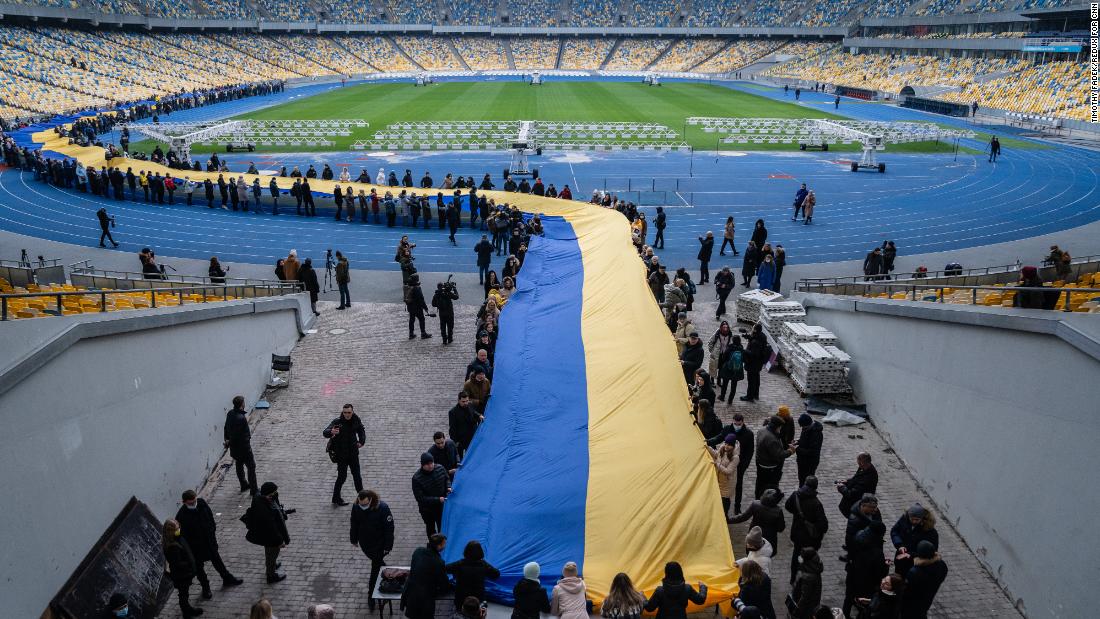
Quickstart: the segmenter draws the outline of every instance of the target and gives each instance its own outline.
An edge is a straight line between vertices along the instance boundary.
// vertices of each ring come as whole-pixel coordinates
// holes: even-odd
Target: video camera
[[[453,274],[449,274],[445,282],[443,282],[440,284],[444,293],[452,297],[457,298],[457,286],[456,282],[452,282]]]
[[[333,250],[329,247],[326,251],[326,257],[325,262],[326,270],[335,267],[335,261],[333,255]]]

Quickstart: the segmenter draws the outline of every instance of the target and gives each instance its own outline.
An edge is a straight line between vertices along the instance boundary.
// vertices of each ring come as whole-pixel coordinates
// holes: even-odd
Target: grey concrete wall
[[[1094,524],[1100,509],[1100,488],[1091,479],[1099,467],[1100,410],[1094,385],[1100,374],[1100,359],[1086,343],[1076,346],[1053,332],[1078,333],[1082,324],[1091,340],[1100,321],[1090,325],[1072,319],[1052,329],[1050,312],[1016,310],[1009,316],[970,311],[921,307],[919,312],[899,311],[897,302],[857,303],[806,295],[808,322],[831,328],[854,361],[851,380],[857,394],[866,402],[873,421],[938,506],[1026,616],[1041,619],[1087,617],[1094,612],[1095,557]],[[952,572],[948,578],[965,579],[967,574]]]
[[[4,616],[38,616],[131,495],[147,503],[160,519],[173,516],[181,490],[201,484],[222,454],[222,426],[233,395],[244,394],[250,407],[261,393],[269,377],[271,353],[288,354],[300,335],[301,296],[251,302],[235,312],[200,307],[179,319],[180,309],[145,312],[130,319],[131,331],[115,318],[106,329],[101,321],[82,328],[83,334],[0,394],[0,485],[5,491],[5,506],[0,512],[0,539],[4,539],[0,571],[0,599],[4,599]],[[47,327],[60,325],[67,317],[20,322],[41,324],[48,334],[41,338],[25,336],[8,340],[35,344],[58,341]],[[33,362],[35,355],[22,355],[23,364]],[[0,328],[17,327],[20,323],[5,323]]]

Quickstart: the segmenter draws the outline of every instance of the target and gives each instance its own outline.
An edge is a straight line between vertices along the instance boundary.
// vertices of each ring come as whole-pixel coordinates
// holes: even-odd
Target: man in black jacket
[[[373,595],[380,570],[385,564],[384,557],[392,551],[394,540],[394,524],[392,514],[387,504],[381,501],[379,497],[373,490],[361,490],[351,514],[350,541],[352,545],[358,545],[362,551],[371,561],[371,570],[368,583],[368,608],[373,612],[375,605]]]
[[[444,467],[434,462],[434,458],[428,452],[421,455],[421,466],[412,479],[412,486],[414,497],[418,505],[419,511],[425,524],[427,536],[430,538],[441,530],[444,502],[451,491],[450,480]]]
[[[838,509],[846,518],[849,514],[852,506],[866,494],[874,494],[877,490],[878,476],[877,471],[872,463],[870,454],[864,452],[857,455],[857,470],[853,476],[845,481],[836,481],[836,489],[843,496]]]
[[[409,289],[406,296],[406,307],[409,314],[409,339],[415,339],[414,328],[414,323],[419,322],[421,335],[421,339],[427,339],[433,336],[425,331],[425,314],[428,309],[420,284],[419,275],[413,273],[409,278]]]
[[[456,285],[451,282],[446,283],[439,282],[431,304],[437,311],[443,345],[453,343],[454,313],[453,301],[458,300],[459,296]]]
[[[479,269],[479,284],[484,284],[484,279],[487,275],[491,264],[491,260],[494,250],[493,244],[488,240],[487,235],[483,235],[480,242],[474,247],[474,251],[477,255],[477,265]]]
[[[469,394],[464,391],[459,394],[457,405],[448,412],[449,427],[448,432],[456,444],[459,458],[463,457],[472,440],[478,425],[483,418],[470,404]]]
[[[698,333],[694,331],[689,334],[688,342],[680,356],[682,369],[685,380],[689,386],[695,383],[694,372],[702,366],[704,354],[703,350],[703,346]]]
[[[110,227],[114,224],[114,218],[109,216],[105,208],[100,208],[96,213],[97,218],[101,229],[101,235],[99,245],[101,247],[105,247],[104,240],[105,239],[109,240],[116,249],[119,245],[113,238],[110,231]]]
[[[236,473],[240,483],[240,490],[255,493],[258,489],[255,460],[250,443],[251,435],[246,413],[243,408],[245,400],[243,396],[238,395],[233,398],[233,408],[227,413],[223,431],[223,446],[228,448],[235,465]],[[247,467],[247,479],[244,471]]]
[[[820,455],[823,443],[823,426],[806,413],[802,413],[798,419],[798,423],[801,428],[799,438],[796,442],[796,458],[799,487],[803,485],[807,476],[815,475],[820,461]]]
[[[710,282],[709,263],[712,258],[713,253],[714,237],[713,232],[708,231],[705,237],[697,237],[701,245],[697,257],[700,262],[700,277],[699,286]]]
[[[662,207],[656,207],[656,216],[654,221],[654,225],[656,232],[652,247],[655,249],[664,249],[664,231],[667,225],[667,217]]]
[[[232,575],[225,566],[218,551],[218,544],[216,536],[216,524],[212,511],[204,499],[198,498],[194,490],[188,489],[182,493],[182,505],[174,518],[181,524],[181,532],[191,549],[197,569],[197,576],[202,588],[202,597],[207,600],[212,598],[209,580],[204,569],[204,563],[209,561],[223,580],[223,586],[228,587],[242,584],[243,581]]]
[[[356,490],[362,492],[363,486],[360,469],[359,451],[365,442],[365,430],[360,418],[355,414],[353,405],[349,403],[343,406],[340,416],[333,420],[323,432],[323,436],[329,440],[327,450],[338,467],[338,474],[333,488],[332,503],[338,506],[344,506],[349,504],[341,498],[342,485],[346,480],[349,467],[350,468]]]
[[[446,537],[441,534],[430,535],[427,546],[416,549],[411,558],[408,578],[401,596],[400,606],[408,619],[432,619],[435,614],[435,600],[451,589],[441,554],[446,544]]]
[[[432,456],[435,462],[443,466],[448,473],[449,477],[453,478],[459,464],[459,459],[457,445],[453,440],[446,438],[446,435],[441,431],[436,431],[433,436],[433,445],[428,449],[428,453]]]
[[[766,426],[757,437],[756,455],[757,461],[757,473],[754,498],[760,499],[765,490],[770,488],[778,490],[783,472],[784,461],[795,452],[795,446],[784,448],[778,434],[784,423],[783,419],[777,416],[772,416],[768,421]]]
[[[724,440],[726,436],[732,434],[738,442],[740,455],[738,464],[736,485],[733,498],[734,508],[734,515],[741,514],[741,503],[743,488],[743,479],[745,473],[752,462],[755,450],[755,444],[754,433],[745,425],[743,415],[738,413],[733,416],[733,423],[722,428],[720,434],[707,440],[709,446],[715,446]]]
[[[805,477],[805,483],[788,497],[784,506],[787,511],[792,514],[790,537],[793,547],[790,570],[790,581],[793,586],[798,570],[798,559],[801,549],[810,548],[817,550],[821,549],[822,541],[828,529],[828,520],[823,507],[817,496],[818,480],[814,475]]]
[[[768,361],[770,356],[768,352],[769,346],[761,326],[758,322],[754,326],[746,347],[744,357],[744,369],[747,380],[747,386],[746,395],[741,397],[740,400],[750,402],[758,400],[759,396],[760,375],[764,364]]]
[[[247,528],[246,540],[253,544],[264,546],[265,553],[265,567],[268,584],[286,579],[286,575],[276,571],[280,565],[277,559],[281,549],[291,542],[286,526],[287,514],[278,499],[278,486],[272,482],[265,482],[260,488],[259,493],[253,497],[251,505],[242,520]]]

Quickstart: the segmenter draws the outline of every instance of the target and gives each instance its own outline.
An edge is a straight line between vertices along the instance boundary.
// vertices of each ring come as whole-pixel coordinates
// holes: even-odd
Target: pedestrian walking
[[[735,244],[735,220],[733,216],[729,216],[724,226],[724,232],[723,241],[720,250],[720,256],[725,256],[725,250],[727,243],[733,252],[734,257],[740,254],[736,249]]]
[[[392,550],[394,543],[394,520],[389,506],[379,498],[378,494],[372,490],[360,490],[355,505],[351,512],[350,541],[353,546],[357,545],[371,562],[371,568],[368,580],[368,607],[372,613],[375,608],[375,600],[373,596],[380,571],[386,564],[384,559]]]
[[[363,490],[359,458],[359,451],[365,443],[365,429],[359,416],[355,414],[353,405],[349,403],[343,406],[340,415],[329,423],[321,435],[328,440],[326,451],[333,462],[337,464],[338,472],[334,485],[331,502],[339,507],[349,504],[341,497],[341,490],[350,469],[354,484],[357,491]]]
[[[996,162],[997,158],[1001,152],[1001,145],[999,140],[997,136],[993,136],[990,141],[989,148],[989,162]]]
[[[664,232],[667,226],[667,217],[663,207],[656,207],[656,216],[654,222],[656,233],[654,238],[653,247],[657,249],[665,249]]]
[[[196,575],[196,566],[194,557],[186,539],[182,538],[180,525],[175,519],[167,519],[163,526],[162,547],[166,564],[166,570],[177,592],[179,605],[183,617],[194,617],[203,615],[203,609],[193,607],[189,600],[189,588]]]
[[[253,496],[251,504],[242,519],[247,529],[246,540],[250,543],[264,547],[265,555],[265,571],[268,584],[284,580],[286,575],[277,571],[281,564],[278,559],[281,549],[286,547],[291,541],[286,524],[288,513],[280,503],[278,497],[278,486],[273,482],[268,481],[261,486],[259,492]]]
[[[110,229],[116,225],[114,217],[109,216],[105,208],[101,208],[97,210],[96,214],[101,230],[101,234],[99,242],[99,247],[106,247],[103,241],[107,238],[112,244],[116,248],[120,245],[113,238]]]
[[[804,225],[808,225],[812,223],[816,204],[816,195],[814,191],[810,189],[803,204]]]
[[[493,244],[488,240],[488,236],[483,234],[479,243],[474,247],[474,251],[477,255],[477,264],[479,271],[479,284],[484,284],[484,280],[490,268],[491,260],[494,250]]]
[[[800,212],[804,215],[803,209],[805,204],[805,200],[809,193],[807,187],[806,183],[802,183],[800,187],[796,192],[793,203],[794,209],[794,213],[791,220],[795,221],[799,218]]]
[[[223,429],[223,446],[228,448],[231,457],[234,461],[236,473],[240,484],[240,492],[248,491],[255,493],[258,489],[256,474],[256,465],[250,441],[251,435],[246,412],[243,407],[245,400],[243,396],[238,395],[233,398],[232,403],[233,408],[227,412],[226,419]],[[247,468],[247,478],[245,473]]]
[[[733,274],[728,266],[723,266],[720,272],[715,276],[714,281],[716,295],[719,301],[716,311],[716,320],[720,320],[727,312],[727,300],[733,289],[736,284]]]
[[[426,534],[429,538],[441,531],[444,502],[451,491],[450,480],[444,467],[434,462],[434,458],[429,453],[423,453],[421,457],[421,465],[412,478],[412,484],[413,494],[418,506],[419,512],[425,525]]]
[[[182,504],[175,517],[182,532],[182,536],[189,546],[194,560],[196,574],[202,589],[201,596],[208,600],[213,598],[209,580],[203,565],[209,561],[222,579],[223,587],[230,587],[242,584],[243,580],[236,577],[229,572],[220,556],[216,534],[216,523],[213,513],[206,501],[198,497],[194,490],[188,489],[182,493]]]
[[[459,395],[457,404],[448,411],[448,419],[449,425],[448,432],[456,444],[459,458],[463,457],[473,438],[477,427],[484,418],[471,404],[469,394],[463,390]]]
[[[758,248],[754,241],[749,241],[743,258],[742,271],[742,287],[749,287],[754,276],[756,275],[761,256]]]

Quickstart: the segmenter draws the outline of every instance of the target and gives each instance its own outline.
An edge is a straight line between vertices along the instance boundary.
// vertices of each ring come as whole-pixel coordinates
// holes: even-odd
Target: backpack
[[[725,363],[720,369],[720,377],[730,380],[742,380],[744,377],[743,354],[743,350],[734,350],[728,357]]]
[[[696,294],[696,287],[695,283],[689,280],[688,283],[689,294],[694,295]]]

